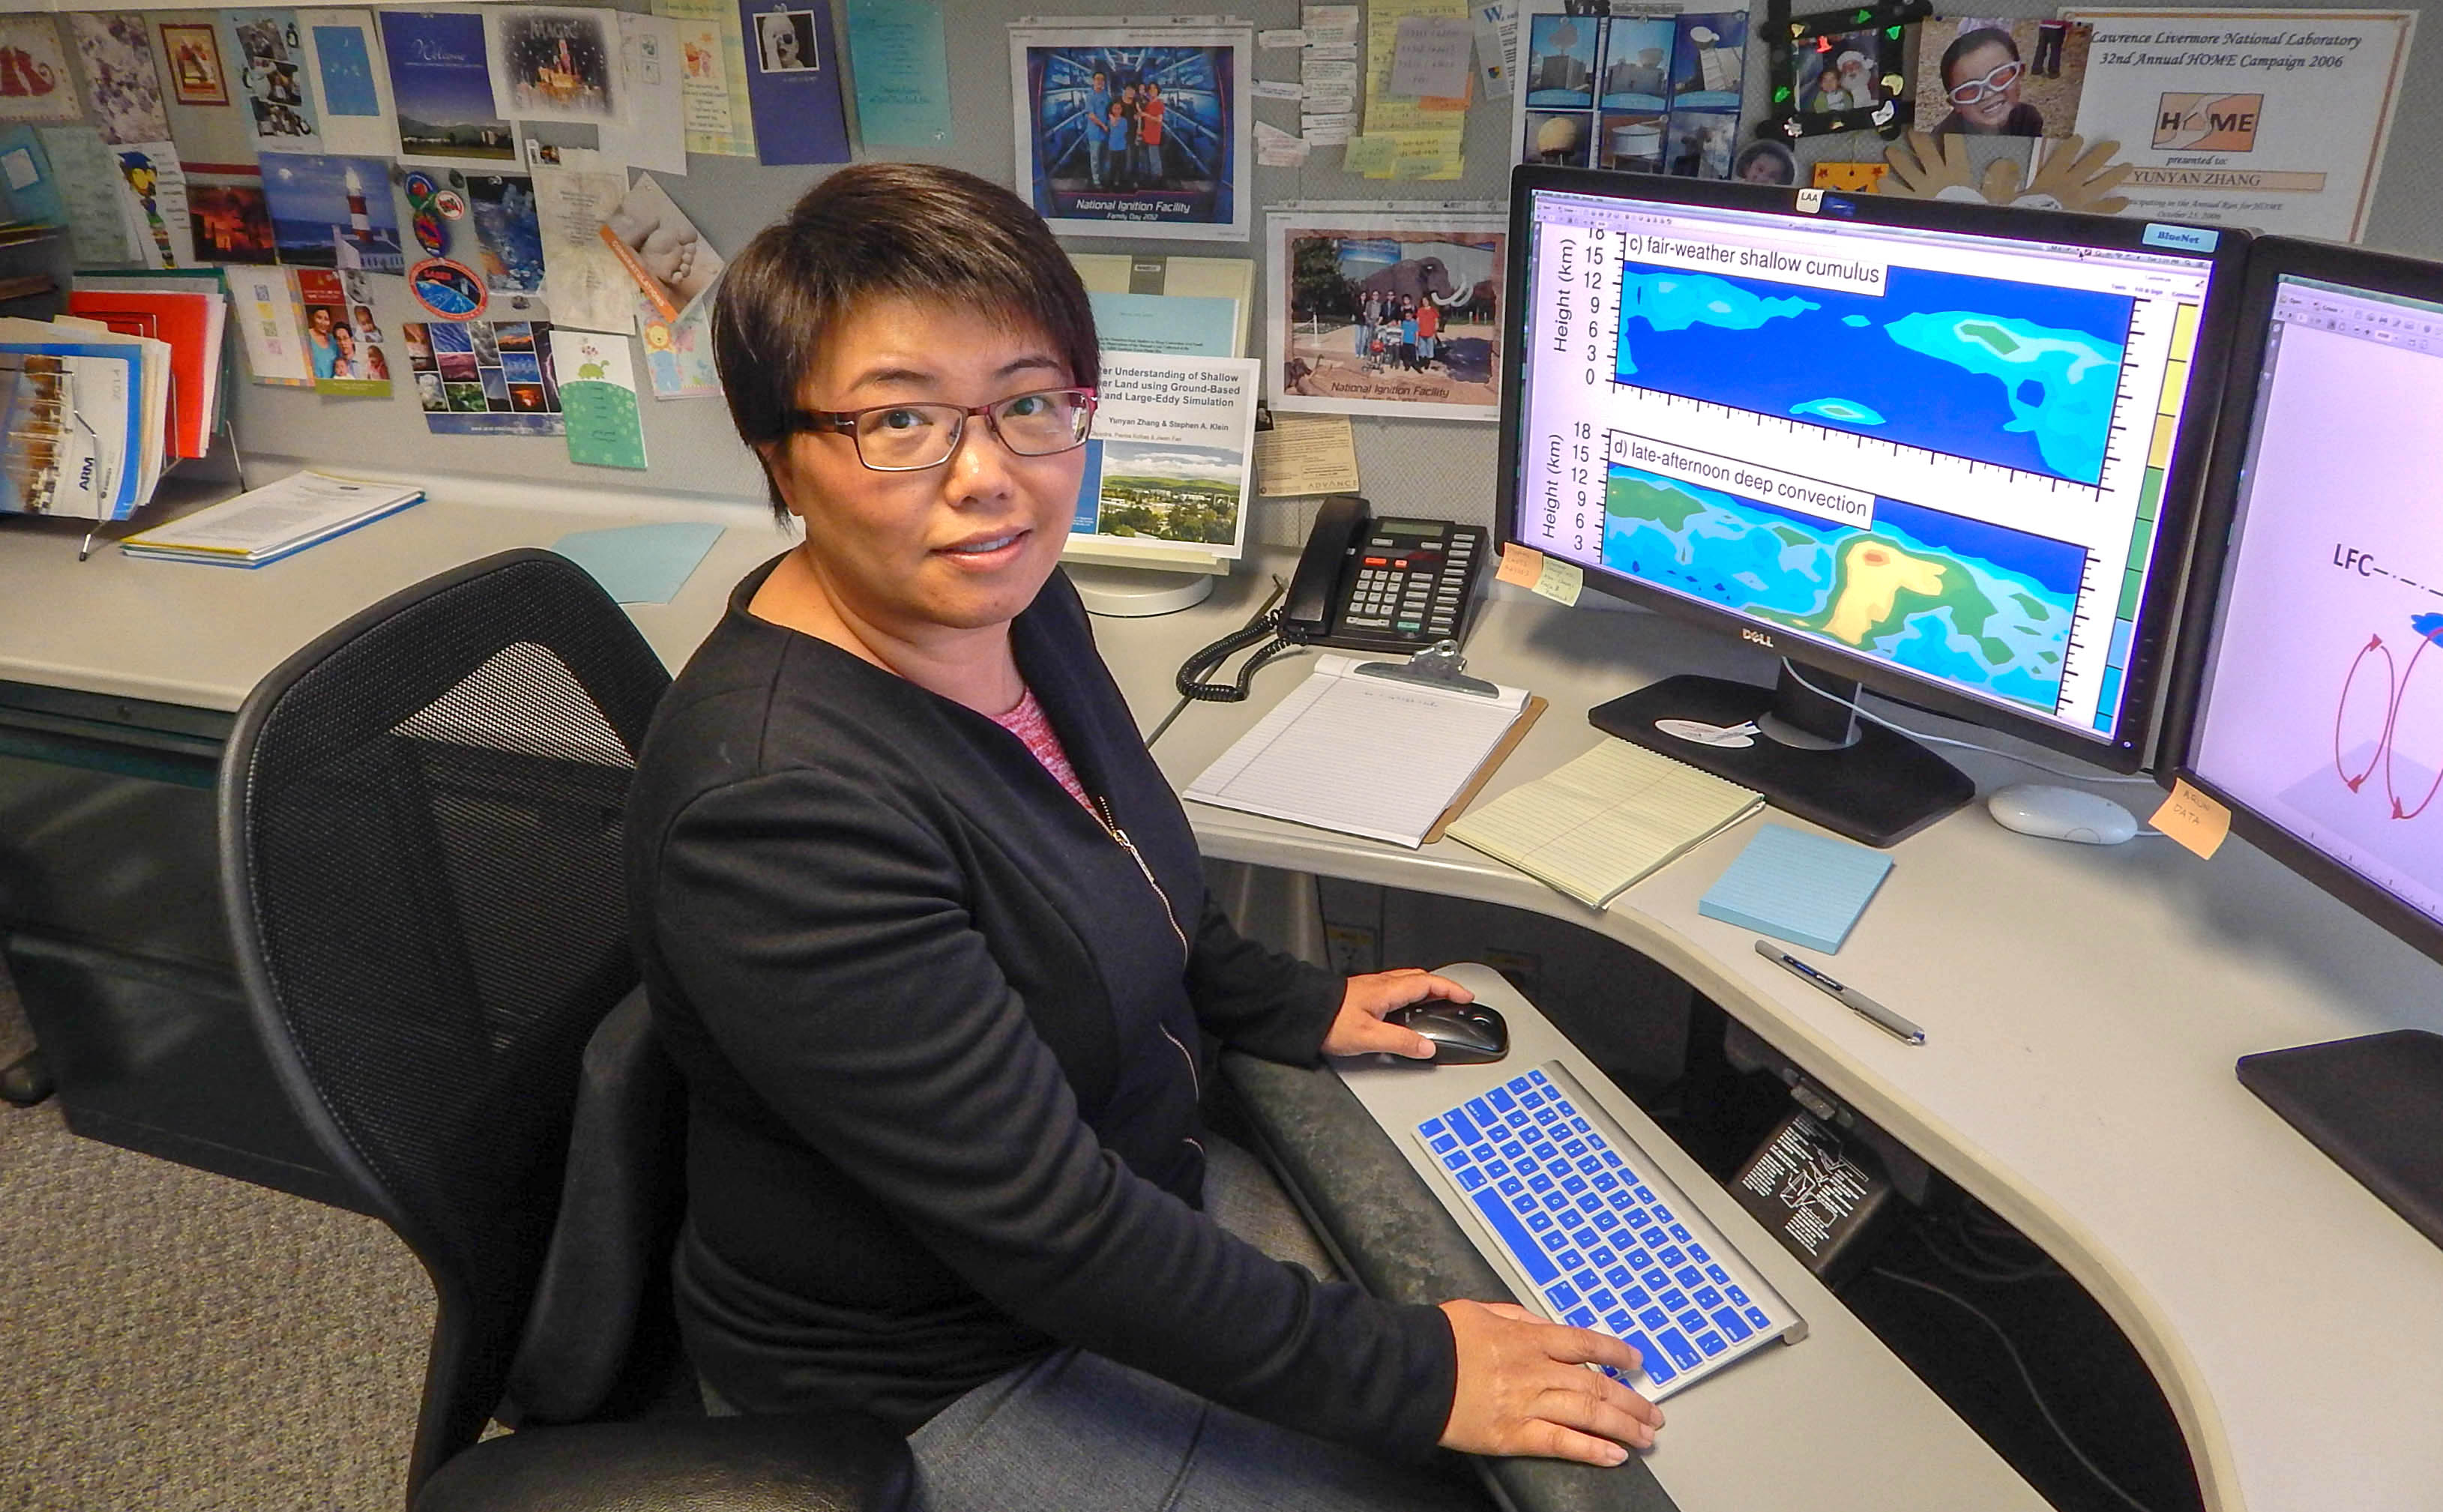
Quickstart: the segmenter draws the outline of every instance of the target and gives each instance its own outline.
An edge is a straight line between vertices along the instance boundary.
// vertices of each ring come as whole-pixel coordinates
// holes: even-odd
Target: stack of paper
[[[1829,953],[1837,953],[1858,917],[1893,868],[1891,857],[1835,837],[1764,823],[1699,902],[1699,913]]]
[[[352,481],[308,470],[125,539],[121,547],[129,556],[256,568],[420,502],[425,495],[418,488]]]
[[[208,453],[219,413],[223,348],[230,303],[218,280],[177,290],[94,286],[92,280],[82,277],[67,300],[70,315],[100,323],[115,334],[157,340],[168,345],[172,362],[168,433],[170,454],[181,458],[201,458]]]
[[[150,499],[162,469],[169,413],[171,353],[168,342],[117,333],[96,323],[64,317],[55,323],[18,318],[0,319],[0,353],[15,358],[6,433],[7,485],[0,488],[0,509],[108,521],[126,519]]]
[[[1605,739],[1595,749],[1538,780],[1509,792],[1450,827],[1450,837],[1510,864],[1589,906],[1601,908],[1636,881],[1762,806],[1760,795],[1654,752],[1615,739]]]
[[[1467,800],[1545,705],[1518,688],[1498,688],[1492,696],[1433,688],[1360,672],[1370,658],[1324,655],[1314,673],[1185,790],[1190,800],[1418,848]]]

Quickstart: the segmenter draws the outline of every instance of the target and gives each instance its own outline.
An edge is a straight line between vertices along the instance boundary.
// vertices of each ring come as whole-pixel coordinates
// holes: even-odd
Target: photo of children
[[[1939,135],[2066,138],[2074,125],[2092,32],[2089,26],[2060,21],[2011,20],[1971,17],[1921,23],[1916,118],[1920,127]]]
[[[329,269],[300,268],[295,275],[305,323],[304,345],[318,394],[386,398],[391,391],[391,369],[370,310],[370,283],[362,273],[344,275]]]
[[[251,128],[261,150],[311,149],[317,129],[303,77],[305,61],[294,11],[231,11],[228,16],[235,39],[241,88],[246,96]]]
[[[1870,30],[1817,38],[1794,46],[1798,109],[1803,113],[1830,114],[1869,109],[1883,100],[1880,64],[1885,40],[1882,32]]]
[[[1017,89],[1018,171],[1038,211],[1061,233],[1243,240],[1246,211],[1236,190],[1247,129],[1240,90],[1240,44],[1227,32],[1202,31],[1180,46],[1174,33],[1096,31],[1070,46],[1039,46],[1043,31],[1013,31],[1013,75]]]
[[[1739,181],[1774,186],[1791,186],[1797,182],[1798,170],[1795,158],[1788,147],[1774,141],[1757,141],[1739,151],[1733,166],[1731,176]]]
[[[1320,225],[1293,211],[1273,215],[1275,341],[1272,395],[1276,409],[1490,420],[1497,417],[1501,292],[1506,237],[1497,215],[1347,215]]]

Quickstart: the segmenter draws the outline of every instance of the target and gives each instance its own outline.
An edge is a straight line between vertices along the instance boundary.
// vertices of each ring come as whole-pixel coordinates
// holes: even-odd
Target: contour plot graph
[[[2082,546],[1881,497],[1869,527],[1843,525],[1616,463],[1607,471],[1603,562],[1606,566],[1938,678],[1951,680],[2051,712],[2060,707],[2064,668],[2087,553]]]
[[[1615,380],[1625,384],[1760,415],[1797,419],[1908,447],[2088,486],[2101,482],[2135,300],[2129,296],[1890,266],[1881,294],[1773,283],[1630,262],[1622,263]]]

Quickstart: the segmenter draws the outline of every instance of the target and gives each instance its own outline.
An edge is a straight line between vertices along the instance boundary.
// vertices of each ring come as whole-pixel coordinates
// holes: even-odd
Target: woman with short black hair
[[[1263,1203],[1263,1178],[1199,1124],[1203,1037],[1280,1060],[1428,1047],[1383,1013],[1463,987],[1418,970],[1340,978],[1240,939],[1204,892],[1192,833],[1111,678],[1057,560],[1075,505],[1100,361],[1085,290],[1039,218],[1003,189],[944,168],[869,163],[832,175],[728,267],[714,317],[715,352],[736,426],[805,540],[747,578],[658,712],[631,799],[629,848],[636,935],[658,1023],[689,1083],[689,1213],[674,1269],[685,1337],[717,1411],[858,1407],[908,1429],[929,1506],[1008,1509],[1153,1506],[1436,1507],[1479,1504],[1474,1486],[1407,1465],[1435,1447],[1617,1462],[1661,1422],[1651,1406],[1581,1364],[1634,1365],[1618,1341],[1471,1302],[1399,1307],[1272,1259],[1204,1214],[1220,1195]]]

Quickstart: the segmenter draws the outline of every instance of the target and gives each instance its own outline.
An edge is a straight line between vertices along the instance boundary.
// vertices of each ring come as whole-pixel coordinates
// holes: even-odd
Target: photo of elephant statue
[[[1281,367],[1276,378],[1282,407],[1377,414],[1493,418],[1499,403],[1496,382],[1505,234],[1501,230],[1397,230],[1319,227],[1292,229],[1278,249],[1286,272],[1286,331],[1275,348]]]

